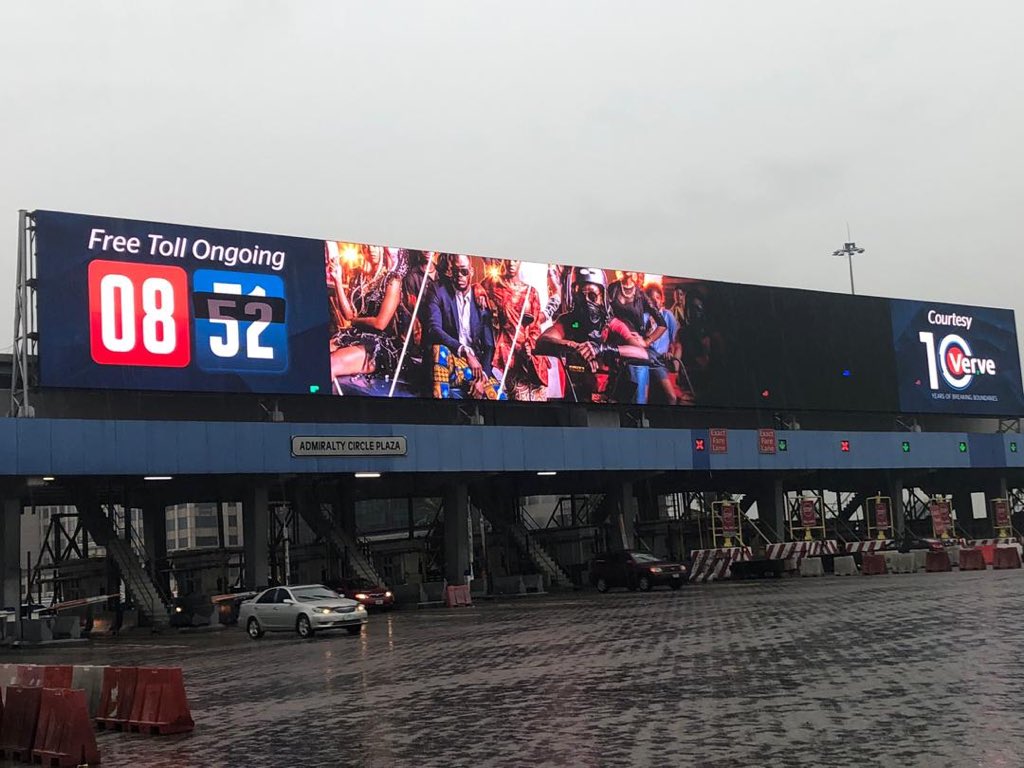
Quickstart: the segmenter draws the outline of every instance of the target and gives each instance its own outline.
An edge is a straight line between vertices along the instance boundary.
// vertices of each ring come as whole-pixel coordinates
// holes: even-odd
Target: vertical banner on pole
[[[808,541],[812,539],[811,529],[818,527],[817,497],[803,497],[800,501],[800,518],[801,526],[804,530],[804,540]]]
[[[743,535],[739,511],[735,502],[730,500],[712,502],[711,524],[712,532],[712,545],[717,547],[720,538],[722,542],[721,546],[728,548],[737,546],[736,539],[739,546],[743,546]]]
[[[732,538],[737,535],[737,512],[735,504],[731,502],[723,502],[719,508],[723,534],[726,548],[732,546]]]
[[[873,514],[874,522],[874,528],[877,532],[876,537],[879,540],[883,540],[888,537],[892,527],[891,518],[891,500],[889,497],[877,496],[869,499],[870,507]],[[869,536],[871,530],[870,521],[868,519],[869,531]]]
[[[950,507],[949,501],[937,498],[932,500],[929,504],[929,509],[931,516],[933,533],[936,537],[944,540],[949,538],[950,530],[952,526]]]
[[[1004,539],[1011,538],[1012,522],[1010,516],[1009,505],[1007,500],[998,498],[991,501],[993,513],[994,526],[997,532],[998,538]]]

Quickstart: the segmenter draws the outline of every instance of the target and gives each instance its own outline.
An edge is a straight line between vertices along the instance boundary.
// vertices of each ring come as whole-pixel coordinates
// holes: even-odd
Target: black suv
[[[624,587],[632,590],[649,591],[653,586],[666,585],[673,589],[678,589],[685,583],[687,576],[687,569],[685,565],[660,559],[648,553],[626,550],[600,554],[593,559],[590,566],[589,581],[602,593],[613,587]]]

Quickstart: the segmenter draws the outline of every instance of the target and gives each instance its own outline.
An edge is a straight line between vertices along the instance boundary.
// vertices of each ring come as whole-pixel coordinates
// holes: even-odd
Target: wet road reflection
[[[100,732],[100,744],[106,766],[439,766],[488,765],[643,766],[884,765],[903,766],[1024,765],[1024,693],[1016,682],[1022,659],[1017,638],[1024,626],[1021,572],[988,572],[726,584],[671,592],[557,596],[444,611],[401,611],[372,617],[362,636],[322,635],[306,643],[291,635],[270,635],[254,643],[239,629],[195,635],[131,636],[82,648],[6,653],[3,662],[181,665],[184,670],[197,731],[191,735],[164,738]]]

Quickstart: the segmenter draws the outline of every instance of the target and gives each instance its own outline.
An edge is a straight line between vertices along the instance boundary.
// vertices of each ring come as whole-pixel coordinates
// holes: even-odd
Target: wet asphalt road
[[[196,726],[193,735],[162,737],[100,732],[98,737],[105,766],[651,766],[1024,766],[1024,689],[1021,685],[1024,571],[988,572],[726,583],[671,592],[555,595],[453,610],[411,610],[373,616],[361,636],[323,635],[307,643],[285,634],[251,642],[240,629],[196,635],[128,636],[82,648],[4,653],[0,662],[182,665]]]

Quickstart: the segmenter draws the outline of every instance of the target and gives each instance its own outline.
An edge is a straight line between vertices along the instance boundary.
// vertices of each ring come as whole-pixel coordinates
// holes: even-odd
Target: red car
[[[590,564],[590,583],[596,587],[599,592],[605,592],[611,587],[625,587],[631,590],[638,589],[645,592],[656,586],[665,585],[674,590],[679,589],[687,580],[687,567],[680,563],[666,561],[647,553],[632,551],[614,551],[597,555]]]
[[[386,586],[374,584],[366,579],[345,579],[334,585],[335,590],[344,597],[356,600],[368,609],[387,609],[393,607],[395,603],[394,594]]]

